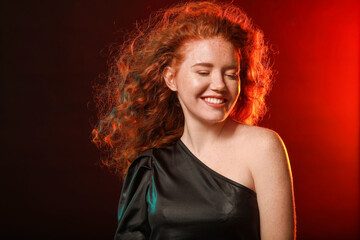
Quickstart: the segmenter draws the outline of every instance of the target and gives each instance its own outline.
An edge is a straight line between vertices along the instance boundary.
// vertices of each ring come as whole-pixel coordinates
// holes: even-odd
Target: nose
[[[217,74],[213,76],[211,80],[210,89],[214,91],[224,91],[226,87],[224,80],[224,78],[222,74]]]

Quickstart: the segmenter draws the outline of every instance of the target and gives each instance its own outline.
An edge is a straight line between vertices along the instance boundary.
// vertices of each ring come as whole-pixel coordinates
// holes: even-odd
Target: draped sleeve
[[[148,218],[146,196],[151,178],[152,173],[151,168],[151,157],[142,154],[132,162],[127,172],[121,192],[118,208],[118,224],[114,240],[139,240],[148,239],[150,234],[150,227],[148,222]]]

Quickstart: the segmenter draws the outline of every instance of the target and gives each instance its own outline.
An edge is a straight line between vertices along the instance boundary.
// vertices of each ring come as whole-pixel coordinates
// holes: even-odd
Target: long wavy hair
[[[264,41],[262,32],[254,26],[244,12],[234,5],[205,1],[201,2],[188,2],[176,5],[168,9],[159,11],[153,14],[148,20],[137,26],[128,39],[120,45],[113,47],[109,63],[109,73],[105,84],[96,86],[95,100],[99,111],[99,122],[93,130],[93,140],[99,148],[105,149],[107,157],[103,158],[103,163],[111,167],[124,176],[129,165],[138,154],[150,148],[158,148],[172,143],[182,136],[184,125],[184,116],[176,94],[167,87],[164,81],[163,74],[164,69],[175,59],[182,59],[178,49],[187,41],[195,39],[204,39],[218,36],[232,43],[240,54],[241,58],[240,65],[241,92],[230,117],[239,122],[254,125],[266,112],[265,98],[271,87],[271,70],[268,59],[268,48]]]

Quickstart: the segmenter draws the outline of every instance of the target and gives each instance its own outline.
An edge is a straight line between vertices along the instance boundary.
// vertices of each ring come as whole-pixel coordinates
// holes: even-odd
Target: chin
[[[222,115],[224,116],[219,116],[205,117],[202,119],[206,122],[213,123],[220,123],[225,121],[228,117],[229,116],[226,116]]]
[[[204,110],[200,109],[202,110],[192,111],[187,111],[187,113],[184,112],[185,118],[185,120],[197,119],[199,121],[206,123],[214,124],[223,122],[228,118],[230,113],[226,114],[225,111],[207,111],[206,109]]]
[[[203,117],[205,120],[216,123],[217,122],[222,122],[224,121],[229,117],[230,113],[224,113],[224,111],[219,111],[221,112],[209,112],[208,114],[204,114]]]

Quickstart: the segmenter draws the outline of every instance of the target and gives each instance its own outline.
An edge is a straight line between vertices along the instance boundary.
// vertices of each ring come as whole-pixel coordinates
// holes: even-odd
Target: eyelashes
[[[200,71],[202,72],[197,72],[198,75],[205,77],[205,76],[209,76],[211,74],[208,72]]]
[[[235,80],[237,80],[239,78],[239,74],[237,73],[233,74],[225,74],[225,77]],[[200,76],[203,77],[205,77],[210,76],[210,72],[206,71],[200,71],[196,73]]]

